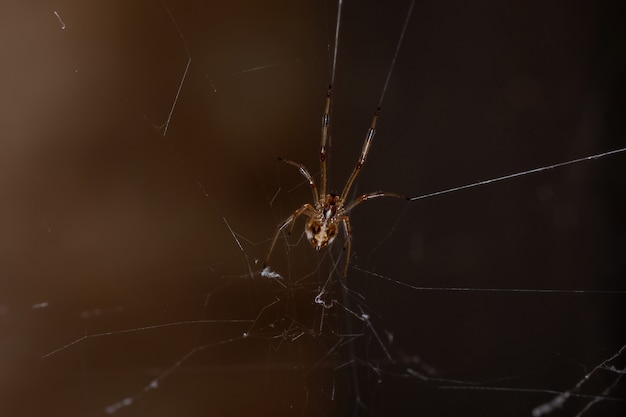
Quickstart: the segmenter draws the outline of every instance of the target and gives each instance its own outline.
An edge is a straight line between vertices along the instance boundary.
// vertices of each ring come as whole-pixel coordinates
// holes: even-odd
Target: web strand
[[[415,0],[413,0],[410,5],[409,10],[406,16],[397,46],[387,75],[379,101],[378,106],[379,109],[382,105],[383,100],[386,93],[389,82],[397,59],[398,54],[405,35],[415,3]]]
[[[174,25],[180,37],[186,52],[188,58],[185,69],[182,76],[173,102],[166,121],[163,127],[163,136],[166,136],[169,126],[181,92],[182,88],[187,76],[190,66],[192,60],[189,48],[181,30],[177,23],[166,2],[163,0],[162,3]]]
[[[337,17],[337,21],[335,30],[334,47],[332,62],[331,73],[331,77],[330,84],[333,85],[334,83],[336,71],[336,65],[338,52],[339,38],[340,25],[341,21],[341,17],[342,5],[343,1],[339,0],[338,2]]]
[[[555,164],[532,169],[494,178],[447,189],[431,193],[411,197],[407,200],[414,201],[424,199],[454,192],[489,184],[518,177],[546,171],[564,166],[571,165],[587,161],[598,159],[620,153],[626,152],[626,147],[610,151]]]

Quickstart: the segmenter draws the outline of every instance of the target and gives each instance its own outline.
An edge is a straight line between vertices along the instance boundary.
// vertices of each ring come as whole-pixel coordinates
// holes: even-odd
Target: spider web
[[[2,14],[4,65],[2,184],[0,312],[1,348],[0,409],[3,415],[417,415],[622,415],[625,409],[624,252],[623,154],[407,203],[393,199],[365,202],[350,215],[355,239],[348,279],[339,279],[343,261],[340,238],[329,250],[317,253],[302,239],[302,220],[291,237],[281,237],[267,271],[260,268],[276,226],[311,196],[303,179],[292,167],[273,163],[278,155],[300,162],[318,175],[319,119],[327,84],[336,4],[290,2],[209,4],[149,2],[67,2],[40,5],[6,4]],[[353,194],[382,190],[417,196],[624,147],[622,62],[619,24],[608,6],[534,3],[417,3],[389,85],[372,150]],[[392,59],[409,5],[345,4],[334,88],[328,189],[340,190],[354,165]]]

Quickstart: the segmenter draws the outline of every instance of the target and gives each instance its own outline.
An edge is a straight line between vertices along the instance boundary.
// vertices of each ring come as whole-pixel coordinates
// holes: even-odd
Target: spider
[[[368,200],[381,197],[394,197],[409,200],[406,196],[394,193],[380,191],[364,194],[346,205],[346,199],[357,176],[364,164],[372,143],[380,107],[375,111],[358,160],[340,195],[326,192],[327,180],[326,164],[327,142],[330,117],[331,95],[331,86],[329,86],[326,95],[324,112],[322,118],[320,157],[320,166],[321,172],[320,189],[318,193],[315,181],[304,165],[286,159],[278,158],[278,160],[298,168],[300,173],[308,180],[313,196],[313,204],[305,203],[283,222],[278,228],[272,242],[264,263],[265,270],[280,233],[290,224],[288,233],[290,235],[299,216],[304,215],[308,217],[305,226],[305,232],[308,242],[318,251],[330,245],[335,239],[337,235],[339,224],[343,225],[345,236],[345,241],[343,249],[346,253],[346,257],[343,277],[346,278],[349,263],[352,237],[352,230],[350,225],[349,214],[357,205]]]

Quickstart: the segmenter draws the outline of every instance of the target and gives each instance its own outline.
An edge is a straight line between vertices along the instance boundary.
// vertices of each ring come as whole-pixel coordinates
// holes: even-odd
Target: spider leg
[[[356,178],[365,161],[375,134],[375,128],[380,109],[379,107],[374,113],[371,123],[370,127],[367,132],[361,153],[356,165],[343,190],[341,196],[341,200],[345,201],[354,181]]]
[[[326,194],[327,177],[326,166],[326,145],[328,136],[330,117],[331,95],[331,86],[329,85],[327,92],[325,103],[325,107],[322,119],[321,137],[320,156],[321,184],[320,185],[322,199]]]
[[[409,201],[409,197],[400,194],[389,192],[377,191],[379,192],[374,192],[361,195],[355,200],[347,206],[344,212],[348,212],[361,203],[368,200],[381,197],[392,197],[404,199]]]
[[[344,278],[347,277],[348,268],[349,264],[351,251],[352,231],[349,218],[347,215],[343,215],[338,218],[341,220],[344,227],[345,237],[345,241],[343,251],[345,254],[345,265],[343,275]]]
[[[275,234],[273,239],[269,250],[267,254],[263,265],[263,269],[266,268],[269,261],[270,256],[274,248],[280,234],[285,228],[291,224],[291,226],[288,233],[290,234],[293,229],[295,222],[300,215],[304,214],[310,217],[310,216],[315,214],[314,209],[311,205],[307,203],[302,206],[298,209],[281,224],[278,228]]]
[[[317,206],[319,202],[319,194],[318,196],[316,185],[314,180],[304,165],[293,161],[284,159],[279,157],[278,160],[298,168],[300,173],[307,179],[311,188],[313,194],[314,204]]]

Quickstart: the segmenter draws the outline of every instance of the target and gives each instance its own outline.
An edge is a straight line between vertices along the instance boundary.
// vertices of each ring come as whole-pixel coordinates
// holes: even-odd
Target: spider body
[[[343,204],[339,196],[331,194],[327,194],[325,198],[318,202],[318,206],[314,209],[315,215],[311,215],[307,221],[305,227],[305,232],[308,240],[313,247],[319,251],[332,243],[337,235],[338,226],[344,211]]]
[[[363,146],[355,167],[347,181],[341,194],[326,193],[327,179],[326,162],[328,130],[330,120],[331,86],[329,86],[326,97],[324,112],[322,118],[322,125],[320,155],[320,190],[318,194],[315,181],[307,169],[301,164],[280,158],[278,160],[298,168],[300,174],[306,178],[311,188],[313,197],[313,204],[305,203],[299,208],[278,227],[265,260],[264,267],[266,267],[274,247],[281,232],[288,226],[290,234],[298,217],[304,214],[308,219],[305,225],[305,232],[308,242],[318,251],[330,245],[335,239],[338,233],[339,225],[343,225],[345,236],[344,250],[346,254],[344,277],[346,276],[349,263],[352,234],[348,213],[361,202],[371,199],[381,197],[394,197],[407,199],[407,197],[399,194],[379,191],[362,195],[347,205],[346,200],[353,183],[364,164],[374,136],[379,109],[375,112],[365,138]]]

